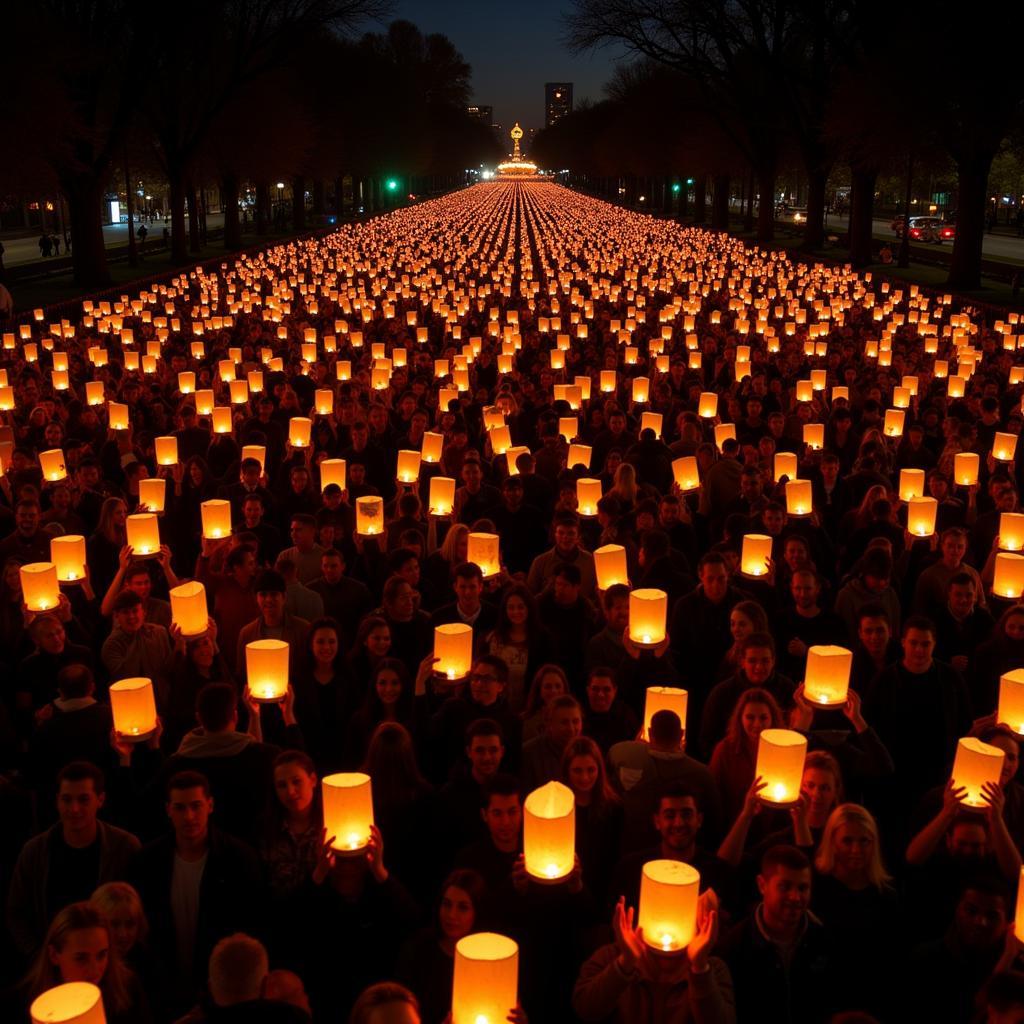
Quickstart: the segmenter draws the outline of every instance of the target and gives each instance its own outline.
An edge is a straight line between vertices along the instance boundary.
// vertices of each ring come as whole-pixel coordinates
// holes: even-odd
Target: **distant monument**
[[[524,157],[520,149],[520,141],[525,134],[517,121],[509,133],[514,143],[514,147],[510,159],[504,161],[497,166],[498,178],[514,178],[533,177],[537,176],[537,165]]]

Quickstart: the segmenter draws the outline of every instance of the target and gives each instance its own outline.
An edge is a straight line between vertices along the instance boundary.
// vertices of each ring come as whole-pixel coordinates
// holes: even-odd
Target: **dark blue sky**
[[[603,97],[602,86],[614,72],[613,50],[602,50],[592,55],[574,57],[562,44],[562,16],[571,6],[564,0],[509,0],[503,3],[492,0],[396,0],[394,17],[412,21],[424,32],[439,32],[448,36],[473,68],[472,84],[475,102],[493,106],[495,120],[508,130],[516,119],[525,128],[544,126],[544,83],[548,81],[573,81],[575,103],[586,96],[595,101]]]

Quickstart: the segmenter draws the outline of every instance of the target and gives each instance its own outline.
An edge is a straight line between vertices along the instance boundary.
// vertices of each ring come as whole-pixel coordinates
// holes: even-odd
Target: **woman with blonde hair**
[[[126,520],[128,512],[127,504],[121,497],[107,497],[102,504],[96,529],[89,539],[87,545],[87,559],[90,571],[92,585],[96,593],[104,595],[117,574],[121,550],[126,544]]]
[[[421,579],[430,593],[447,595],[451,593],[454,569],[467,560],[469,525],[462,523],[452,523],[439,547],[436,542],[437,516],[429,516],[427,547],[431,552],[421,563]]]
[[[124,964],[137,974],[146,991],[154,991],[160,977],[160,968],[148,944],[149,924],[139,895],[133,887],[125,882],[117,881],[106,883],[95,890],[89,900],[96,906],[106,918],[109,926],[111,945]]]
[[[152,1019],[146,997],[136,975],[124,963],[112,939],[111,928],[106,917],[95,903],[84,901],[70,904],[57,914],[51,923],[42,946],[25,981],[28,1005],[41,994],[54,986],[71,982],[88,982],[101,988],[107,1024],[144,1024]]]
[[[900,960],[899,952],[903,947],[903,920],[898,895],[884,866],[877,824],[870,812],[858,804],[842,803],[835,807],[828,818],[814,861],[815,875],[812,887],[812,908],[838,942],[833,955],[851,970],[850,977],[858,977],[862,1008],[880,1013],[885,1005],[886,995],[896,981],[892,973]]]

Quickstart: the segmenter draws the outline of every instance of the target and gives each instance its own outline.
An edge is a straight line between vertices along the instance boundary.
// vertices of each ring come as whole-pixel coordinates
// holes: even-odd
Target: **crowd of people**
[[[995,460],[995,432],[1021,433],[1021,384],[1011,384],[1017,318],[995,323],[945,300],[630,213],[543,183],[496,183],[170,281],[132,300],[87,304],[78,323],[37,321],[4,338],[4,368],[13,399],[0,440],[0,635],[4,680],[0,722],[5,1021],[28,1020],[31,1001],[57,984],[85,980],[100,987],[107,1022],[233,1021],[440,1024],[450,1018],[456,943],[480,930],[513,937],[520,953],[514,1022],[850,1024],[916,1020],[1001,1024],[1024,1021],[1024,961],[1014,923],[1024,826],[1018,735],[997,714],[1001,676],[1024,665],[1024,604],[992,592],[1002,514],[1018,511],[1024,455]],[[701,892],[692,942],[668,954],[646,939],[638,919],[643,865],[664,858],[697,868]],[[524,798],[554,780],[575,797],[576,866],[560,884],[541,884],[523,858]],[[370,775],[375,826],[358,856],[342,856],[324,826],[320,779],[338,771]],[[28,610],[20,567],[49,560],[52,537],[87,537],[87,574],[49,612]],[[798,801],[775,809],[756,770],[759,735],[769,727],[798,731],[808,743]],[[844,705],[823,711],[803,691],[808,648],[824,644],[854,653]],[[1003,752],[1003,774],[974,808],[950,776],[957,741],[969,735]],[[134,676],[153,680],[159,723],[143,740],[115,732],[108,687]],[[263,638],[289,643],[289,689],[280,703],[260,702],[248,687],[246,646]],[[166,481],[158,557],[139,557],[125,531],[151,476]],[[641,587],[668,595],[667,637],[652,647],[630,639],[630,591]],[[433,628],[457,622],[473,628],[473,662],[465,680],[436,672]],[[918,468],[938,509],[934,534],[909,533],[899,475]],[[204,583],[210,616],[206,634],[184,636],[167,595],[190,578]],[[814,494],[811,515],[791,515],[774,456],[791,452]],[[624,548],[629,581],[600,587],[593,551],[608,544]],[[422,450],[427,434],[442,435],[441,457],[400,483],[397,453]],[[643,725],[648,686],[685,688],[686,715],[662,709]],[[471,532],[500,537],[500,569],[487,572],[466,557]],[[231,536],[203,537],[202,503],[230,501]],[[772,538],[763,573],[742,572],[743,537],[754,532]],[[356,501],[383,498],[383,532],[359,533]],[[911,377],[903,431],[886,435],[884,413]],[[430,510],[432,479],[457,482],[451,512]],[[596,515],[580,514],[578,479],[601,480]],[[230,432],[215,432],[201,392],[232,411]],[[672,463],[695,457],[701,486],[682,490]],[[955,456],[978,453],[978,481],[957,484]],[[39,455],[61,450],[66,474],[45,480]],[[345,460],[345,484],[321,482],[323,460]],[[176,437],[178,462],[158,464],[156,438]],[[294,444],[294,417],[313,419],[309,445]],[[128,429],[110,429],[110,402],[128,406]],[[824,444],[805,444],[805,424],[824,424]],[[495,422],[508,427],[511,449],[496,451]],[[71,386],[50,374],[66,351]],[[100,402],[85,398],[88,380],[104,383]],[[825,371],[810,396],[797,385]]]

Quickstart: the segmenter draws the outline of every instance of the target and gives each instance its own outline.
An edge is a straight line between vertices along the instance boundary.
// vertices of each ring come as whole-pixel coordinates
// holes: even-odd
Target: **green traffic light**
[[[681,187],[679,183],[673,183],[672,188],[672,190],[675,194],[679,192]]]
[[[687,185],[693,185],[694,183],[694,179],[689,177],[686,181]]]
[[[387,179],[386,186],[389,191],[393,191],[397,190],[398,186],[398,181],[395,179]]]

